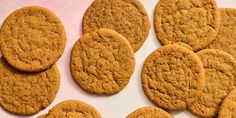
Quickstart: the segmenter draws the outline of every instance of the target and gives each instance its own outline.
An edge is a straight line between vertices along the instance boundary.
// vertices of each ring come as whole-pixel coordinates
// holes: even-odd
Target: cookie
[[[219,113],[218,118],[236,118],[236,89],[235,89],[231,91],[223,101],[221,105]]]
[[[185,43],[179,42],[178,43],[174,43],[175,45],[179,45],[184,47],[192,51],[193,51],[192,47],[189,45]]]
[[[216,40],[215,40],[206,48],[216,49],[224,51],[230,54],[235,58],[236,58],[236,27],[236,9],[228,8],[221,8],[220,10],[219,8],[221,15],[221,27],[219,33],[217,35]]]
[[[201,59],[205,69],[205,76],[206,80],[205,85],[201,93],[200,92],[200,97],[190,105],[189,105],[188,109],[193,113],[201,117],[215,117],[217,114],[219,110],[220,105],[228,93],[235,88],[236,82],[235,84],[236,78],[236,69],[235,71],[236,65],[236,61],[232,56],[225,52],[219,50],[207,49],[201,51],[197,53],[198,55]]]
[[[201,61],[199,57],[192,51],[186,48],[179,45],[166,45],[156,50],[150,55],[147,58],[144,63],[142,71],[142,86],[145,93],[150,100],[159,107],[168,110],[178,110],[185,109],[189,104],[195,100],[198,95],[199,91],[201,91],[204,85],[205,79],[204,73],[204,69]]]
[[[0,31],[1,45],[1,50],[4,57],[9,64],[15,68],[22,71],[29,72],[37,72],[45,70],[56,63],[56,62],[61,55],[63,53],[66,41],[66,35],[62,24],[57,16],[48,9],[36,6],[26,7],[17,10],[10,14],[4,22]]]
[[[31,115],[36,113],[42,110],[48,106],[53,100],[54,99],[59,88],[60,80],[60,75],[56,65],[53,66],[47,70],[39,73],[27,73],[19,71],[13,68],[2,58],[0,60],[0,103],[3,108],[12,113],[18,114],[21,115]]]
[[[154,16],[154,22],[156,34],[162,45],[171,44],[178,42],[186,43],[192,47],[194,51],[197,51],[204,48],[210,44],[215,38],[220,27],[220,17],[217,5],[215,1],[216,0],[159,0],[159,1],[155,9]]]
[[[48,114],[44,114],[37,117],[38,118],[46,118],[46,115]]]
[[[88,9],[84,15],[83,20],[83,33],[88,33],[101,28],[105,28],[114,30],[126,37],[134,50],[134,52],[138,51],[138,50],[142,45],[146,39],[149,33],[150,27],[150,22],[147,14],[145,9],[139,0],[94,0],[94,1]]]
[[[133,50],[126,38],[120,34],[112,30],[108,29],[101,29],[90,33],[83,35],[75,44],[71,53],[70,67],[72,76],[78,85],[87,92],[100,95],[103,94],[109,95],[114,94],[120,91],[127,85],[132,74],[134,70],[135,63],[134,54]]]
[[[157,107],[149,106],[147,107],[143,107],[136,110],[127,116],[126,118],[173,118],[173,116],[167,112]]]
[[[91,106],[87,104],[80,101],[74,100],[66,100],[68,101],[64,101],[53,107],[45,117],[46,118],[101,118],[101,117],[97,110]]]

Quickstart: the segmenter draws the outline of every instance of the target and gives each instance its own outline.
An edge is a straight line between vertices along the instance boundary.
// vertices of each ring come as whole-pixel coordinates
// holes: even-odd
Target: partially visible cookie
[[[201,93],[199,98],[193,103],[188,106],[188,109],[193,113],[201,117],[213,117],[217,116],[220,106],[223,100],[230,91],[234,89],[236,85],[235,80],[236,82],[236,61],[232,56],[225,52],[219,50],[207,49],[201,51],[197,53],[198,55],[201,59],[205,69],[206,82],[203,90]]]
[[[0,38],[1,50],[4,57],[9,64],[15,68],[22,71],[31,72],[37,72],[45,70],[56,63],[56,62],[61,55],[63,53],[66,41],[66,35],[62,24],[57,16],[48,9],[36,6],[32,6],[30,7],[25,7],[17,10],[10,14],[4,22],[0,31]]]
[[[157,107],[151,106],[147,106],[149,107],[144,107],[140,108],[129,114],[126,118],[173,118],[173,116],[167,112]]]
[[[104,94],[109,95],[114,94],[120,91],[127,85],[132,74],[134,70],[135,63],[134,54],[133,50],[126,38],[120,34],[112,30],[108,29],[101,29],[90,33],[88,33],[81,37],[75,44],[71,53],[70,67],[72,75],[74,79],[81,88],[90,93],[97,94]]]
[[[38,118],[46,118],[46,115],[48,114],[44,114],[37,117]]]
[[[215,38],[220,27],[220,17],[217,5],[215,0],[159,0],[159,1],[155,9],[154,16],[154,22],[156,34],[160,42],[164,45],[168,44],[172,44],[178,42],[186,43],[192,47],[194,51],[197,51],[204,48],[210,44]]]
[[[224,51],[230,54],[235,58],[236,58],[236,9],[228,8],[221,8],[220,10],[219,8],[221,15],[221,27],[219,33],[217,35],[216,40],[215,40],[206,48],[216,49]]]
[[[179,42],[173,44],[178,45],[179,45],[184,47],[192,51],[193,51],[192,47],[189,45],[185,43]]]
[[[223,101],[220,108],[219,115],[218,113],[218,118],[236,118],[236,89],[232,91],[226,96],[226,97]]]
[[[166,45],[156,50],[150,55],[146,58],[142,71],[142,86],[145,93],[149,99],[159,107],[169,110],[177,110],[184,109],[192,102],[197,98],[199,91],[201,91],[204,85],[205,79],[204,73],[204,69],[201,61],[199,57],[192,51],[186,48],[179,45]]]
[[[23,115],[29,115],[34,114],[42,110],[48,106],[53,100],[54,99],[59,88],[60,80],[60,75],[56,65],[53,66],[47,70],[39,73],[27,73],[21,72],[13,68],[2,58],[0,60],[0,104],[3,108],[12,113]]]
[[[145,9],[139,0],[94,0],[90,7],[87,10],[83,18],[83,34],[88,33],[101,28],[105,28],[114,30],[121,34],[128,39],[128,40],[135,52],[140,48],[146,39],[149,33],[150,27],[150,22],[147,14]]]
[[[46,116],[45,118],[101,118],[101,117],[97,110],[91,106],[87,104],[80,101],[74,100],[68,100],[60,103],[53,107]]]

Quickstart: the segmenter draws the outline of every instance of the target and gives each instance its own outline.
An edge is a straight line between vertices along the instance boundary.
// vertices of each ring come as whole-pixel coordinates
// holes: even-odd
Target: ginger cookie
[[[220,110],[218,116],[218,118],[236,118],[236,89],[235,89],[231,91],[226,97],[223,101],[221,105]]]
[[[204,85],[205,79],[204,73],[204,69],[201,61],[199,57],[192,51],[186,48],[179,45],[167,45],[157,49],[152,54],[147,57],[143,66],[142,73],[142,86],[145,93],[149,99],[159,107],[169,110],[179,110],[184,109],[192,102],[197,98],[199,91],[201,91]]]
[[[48,106],[53,100],[54,99],[59,88],[60,80],[60,75],[56,65],[53,66],[47,70],[39,73],[27,73],[19,71],[10,66],[2,57],[0,60],[0,103],[3,108],[12,113],[18,114],[21,115],[31,115],[36,113],[42,110]]]
[[[219,33],[217,35],[216,40],[215,40],[206,48],[216,49],[224,51],[230,54],[235,58],[236,58],[236,9],[228,8],[221,8],[223,9],[219,9],[219,10],[221,14],[221,27]]]
[[[80,101],[74,100],[66,100],[68,101],[64,101],[53,107],[49,112],[44,118],[101,118],[100,114],[99,113],[96,109],[89,105]]]
[[[205,69],[205,74],[206,82],[204,87],[201,93],[200,92],[200,97],[194,102],[190,105],[188,107],[189,110],[193,113],[201,117],[213,117],[217,116],[218,110],[219,112],[220,105],[228,93],[235,88],[236,74],[236,69],[235,71],[236,65],[236,61],[232,56],[225,52],[219,50],[207,49],[201,51],[197,53],[198,55],[201,59]]]
[[[37,117],[38,118],[46,118],[46,115],[48,114],[44,114]]]
[[[51,66],[54,65],[61,55],[63,53],[66,41],[66,35],[62,24],[57,16],[48,9],[36,6],[26,7],[17,10],[10,14],[4,22],[0,31],[1,45],[1,50],[4,57],[9,64],[15,68],[22,71],[29,72],[37,72],[42,71],[47,69]]]
[[[90,93],[97,94],[104,94],[109,95],[114,94],[120,91],[127,85],[132,74],[134,70],[135,63],[134,54],[133,50],[126,38],[120,34],[112,30],[108,29],[102,29],[89,33],[88,33],[81,37],[75,44],[72,51],[71,55],[70,66],[72,75],[74,79],[81,88]]]
[[[126,118],[173,118],[173,116],[167,112],[157,107],[151,106],[147,106],[149,107],[143,107],[136,110],[127,116]]]
[[[91,5],[87,10],[83,18],[83,33],[88,33],[101,28],[105,28],[114,30],[126,37],[134,50],[134,52],[138,51],[138,50],[142,45],[146,39],[149,33],[150,27],[150,22],[147,14],[145,9],[139,0],[94,0],[94,1]]]
[[[156,34],[158,38],[163,45],[177,43],[175,42],[180,42],[185,43],[189,45],[193,48],[194,52],[204,48],[210,44],[216,37],[218,31],[220,27],[220,17],[217,5],[215,1],[216,0],[159,0],[159,1],[155,9],[154,16],[154,22]]]

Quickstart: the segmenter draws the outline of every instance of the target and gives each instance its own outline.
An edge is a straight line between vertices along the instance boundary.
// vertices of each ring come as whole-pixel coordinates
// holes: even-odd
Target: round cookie
[[[138,50],[142,45],[146,39],[149,33],[150,27],[150,22],[147,14],[145,9],[139,0],[94,0],[94,1],[91,5],[87,10],[83,18],[83,33],[88,33],[101,28],[105,28],[114,30],[126,37],[134,50],[134,52],[138,51]]]
[[[222,103],[219,111],[218,118],[236,118],[236,89],[235,89],[229,93]]]
[[[104,94],[109,95],[114,94],[120,91],[127,85],[132,74],[134,70],[135,63],[134,54],[132,48],[126,38],[114,31],[109,29],[101,29],[90,33],[88,33],[81,37],[75,44],[71,53],[71,57],[70,64],[71,72],[74,79],[81,88],[90,93],[97,94]]]
[[[158,38],[163,45],[177,43],[175,42],[180,42],[185,43],[189,45],[193,48],[194,52],[204,48],[210,44],[215,38],[220,27],[220,17],[217,5],[215,1],[216,0],[159,0],[159,1],[155,9],[154,16],[154,22],[156,34]]]
[[[219,50],[207,49],[201,51],[197,53],[198,55],[201,59],[205,69],[205,76],[206,80],[205,85],[201,93],[200,92],[200,97],[190,105],[188,107],[189,110],[193,113],[201,117],[213,117],[217,116],[218,110],[219,112],[220,105],[228,93],[235,88],[236,82],[235,84],[236,78],[236,69],[235,71],[236,65],[236,61],[232,56],[225,52]]]
[[[228,8],[221,8],[219,10],[221,14],[221,27],[219,33],[217,35],[216,40],[215,40],[206,48],[216,49],[224,51],[230,54],[235,58],[236,58],[236,25],[236,9]]]
[[[157,107],[149,106],[148,107],[144,107],[140,108],[129,114],[126,118],[173,118],[173,116],[167,112]]]
[[[64,101],[53,107],[46,116],[45,118],[101,118],[100,114],[98,113],[96,109],[89,105],[85,103],[75,100],[66,100],[68,101]]]
[[[0,60],[0,103],[3,108],[12,113],[18,114],[21,115],[31,115],[36,113],[42,110],[48,106],[53,100],[54,99],[59,88],[60,80],[60,75],[56,65],[53,66],[47,70],[39,73],[27,73],[21,72],[13,68],[2,58]]]
[[[34,6],[30,7],[25,7],[17,10],[10,14],[4,22],[0,31],[1,45],[1,50],[4,57],[9,64],[15,68],[22,71],[29,72],[37,72],[42,71],[47,69],[51,66],[54,65],[61,55],[63,53],[66,41],[66,35],[62,24],[57,16],[49,10],[45,8]]]
[[[202,63],[197,54],[186,48],[179,45],[166,45],[156,50],[150,55],[146,58],[142,71],[142,86],[145,93],[149,99],[159,107],[169,110],[177,110],[186,109],[187,105],[194,101],[197,97],[202,89],[205,81],[204,70]]]

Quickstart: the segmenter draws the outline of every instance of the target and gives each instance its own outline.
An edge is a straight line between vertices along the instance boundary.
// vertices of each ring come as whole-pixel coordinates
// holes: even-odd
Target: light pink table
[[[135,71],[127,87],[119,93],[115,95],[106,97],[102,96],[97,96],[85,93],[76,85],[72,78],[70,74],[69,67],[69,63],[70,53],[74,43],[82,34],[81,26],[82,22],[82,18],[85,11],[90,4],[91,4],[92,0],[0,0],[0,25],[10,13],[15,10],[22,7],[35,5],[42,6],[48,8],[54,12],[58,16],[59,16],[64,25],[66,31],[67,37],[67,42],[65,50],[62,56],[57,63],[59,67],[61,75],[61,85],[57,96],[50,106],[45,109],[37,114],[33,116],[20,116],[14,115],[0,108],[0,118],[34,118],[40,115],[48,112],[48,110],[58,103],[65,100],[71,99],[75,99],[83,101],[95,107],[101,114],[103,118],[125,118],[125,116],[137,108],[148,105],[153,105],[146,97],[143,92],[141,86],[140,76],[142,65],[146,57],[153,51],[160,46],[160,45],[156,38],[153,27],[153,11],[158,0],[141,0],[147,11],[149,15],[150,19],[152,23],[152,27],[148,38],[140,50],[136,54],[136,66]],[[217,0],[219,7],[236,7],[236,0]],[[173,112],[176,118],[195,118],[187,111],[183,111],[181,112]]]

